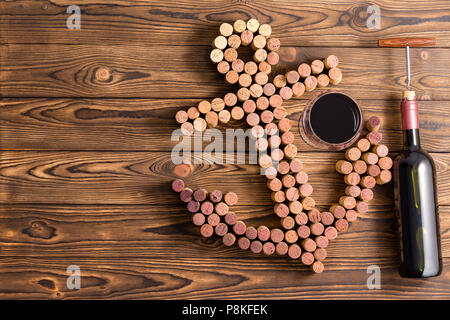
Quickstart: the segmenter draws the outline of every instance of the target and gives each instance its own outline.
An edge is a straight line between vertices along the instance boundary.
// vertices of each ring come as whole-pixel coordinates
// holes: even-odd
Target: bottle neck
[[[417,128],[415,129],[409,129],[404,131],[404,146],[406,150],[415,151],[419,149],[420,149],[420,142],[419,129]]]
[[[418,106],[414,91],[403,91],[403,99],[401,105],[402,125],[404,132],[404,144],[405,148],[412,151],[420,148],[419,126],[418,115]]]

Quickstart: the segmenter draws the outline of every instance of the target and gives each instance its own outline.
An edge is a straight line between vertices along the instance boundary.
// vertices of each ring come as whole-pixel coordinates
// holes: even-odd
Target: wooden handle
[[[412,47],[416,47],[431,46],[435,45],[436,41],[437,40],[433,37],[429,37],[431,38],[398,38],[382,39],[378,40],[378,46],[381,47],[405,47],[407,46]]]

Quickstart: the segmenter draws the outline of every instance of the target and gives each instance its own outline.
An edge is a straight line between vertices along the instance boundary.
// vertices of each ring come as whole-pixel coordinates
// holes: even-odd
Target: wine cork
[[[260,253],[262,250],[263,245],[262,244],[260,241],[256,240],[255,240],[251,242],[250,246],[250,250],[254,253]]]
[[[345,194],[348,196],[353,197],[355,198],[359,196],[361,192],[361,188],[359,186],[355,185],[348,185],[345,189]]]
[[[181,124],[185,123],[188,119],[188,115],[186,111],[182,110],[181,110],[176,113],[175,118],[177,122],[177,123]]]
[[[389,157],[381,157],[383,158],[379,158],[378,162],[378,166],[383,170],[388,170],[392,168],[393,164],[393,162],[391,158]]]
[[[233,230],[235,234],[239,235],[243,235],[246,234],[248,238],[250,238],[246,233],[247,229],[246,224],[242,221],[237,221],[233,226]]]
[[[287,82],[286,76],[281,74],[275,76],[273,80],[273,84],[274,84],[276,88],[281,88],[285,86],[286,86]]]
[[[245,234],[248,239],[253,240],[257,238],[257,231],[255,227],[251,226],[247,228]]]
[[[360,139],[359,139],[357,143],[357,147],[361,152],[365,152],[368,151],[371,145],[369,140],[364,138]]]
[[[298,236],[297,231],[293,230],[288,230],[285,234],[285,242],[289,244],[295,243],[298,239]]]
[[[244,102],[248,100],[250,97],[250,90],[244,86],[237,91],[237,97],[240,102]],[[245,109],[244,110],[245,112]]]
[[[244,69],[244,61],[240,59],[237,59],[232,62],[231,67],[233,70],[239,73],[241,73]]]
[[[302,170],[303,166],[303,164],[301,160],[299,159],[292,159],[289,163],[291,172],[296,173],[300,172]],[[294,180],[295,182],[295,178],[294,176]]]
[[[208,201],[206,201],[201,204],[201,211],[204,215],[208,215],[212,214],[212,213],[214,209],[214,205],[210,202]]]
[[[319,222],[315,223],[312,223],[310,226],[311,234],[318,236],[322,234],[324,232],[324,228],[325,229],[323,224]]]
[[[375,187],[376,183],[376,181],[374,177],[370,176],[365,176],[361,178],[361,180],[360,184],[362,187],[371,189]],[[381,173],[380,174],[381,176]]]
[[[295,215],[295,220],[298,225],[305,225],[308,221],[308,216],[303,212],[299,212],[299,213]]]
[[[341,196],[339,199],[339,203],[346,209],[352,209],[356,206],[356,202],[355,198],[348,196]]]
[[[345,158],[350,161],[354,161],[358,160],[361,156],[361,152],[358,148],[354,147],[347,149],[345,153]]]
[[[388,170],[382,170],[378,176],[376,178],[376,183],[379,184],[385,184],[391,181],[392,177],[392,175],[390,171]]]
[[[293,259],[297,259],[300,258],[302,251],[300,247],[296,244],[291,244],[290,246],[289,244],[288,255],[289,257]]]
[[[277,171],[275,167],[270,167],[265,169],[264,173],[267,179],[271,180],[272,179],[276,178],[277,174]]]
[[[191,213],[195,213],[200,210],[200,202],[199,202],[195,200],[192,200],[187,203],[187,210]]]
[[[270,37],[272,30],[269,24],[262,24],[259,26],[258,33],[261,35],[267,38]]]
[[[275,178],[268,181],[267,182],[268,188],[272,191],[280,191],[282,187],[282,181],[280,179],[276,178]]]
[[[205,118],[206,122],[209,127],[217,127],[219,119],[218,114],[217,112],[213,111],[208,111],[210,112],[206,113]]]
[[[330,81],[329,77],[325,74],[319,74],[317,77],[317,86],[321,88],[327,87],[329,85]]]
[[[303,171],[300,171],[302,172],[299,172],[295,175],[296,181],[298,184],[305,184],[308,180],[309,178],[307,173]]]
[[[289,202],[288,208],[289,206],[289,212],[293,214],[300,214],[302,212],[303,208],[303,207],[300,201],[296,200],[296,201]]]
[[[369,133],[368,133],[366,137],[370,142],[372,145],[376,145],[380,143],[382,139],[382,135],[381,132],[377,131],[373,131]]]
[[[239,75],[236,71],[232,70],[231,70],[226,73],[225,78],[226,82],[230,84],[234,84],[238,82],[239,80]]]
[[[247,26],[246,22],[240,19],[239,19],[235,21],[233,25],[234,32],[239,33],[241,33],[246,30]]]
[[[241,33],[240,37],[241,39],[241,43],[243,46],[247,46],[251,44],[253,40],[254,36],[254,34],[249,30],[245,30]]]
[[[192,217],[192,221],[194,225],[199,226],[203,225],[204,224],[206,220],[205,216],[201,213],[195,213]]]
[[[278,165],[277,169],[278,171],[281,175],[288,174],[290,169],[290,165],[289,162],[285,161],[281,161]]]
[[[258,238],[259,240],[263,241],[267,241],[270,237],[270,231],[268,227],[262,225],[257,228]]]
[[[278,123],[278,127],[279,131],[283,133],[289,131],[291,128],[291,123],[289,119],[287,118],[282,118]],[[292,146],[296,148],[295,144],[294,146],[293,144]],[[271,98],[274,97],[273,95]]]
[[[312,194],[313,190],[312,184],[306,183],[302,185],[298,188],[298,189],[302,197],[308,197]]]
[[[293,92],[291,88],[289,86],[285,86],[285,87],[280,88],[279,93],[283,100],[288,100],[293,97]]]
[[[255,98],[261,97],[263,93],[263,89],[262,86],[256,83],[255,83],[251,85],[249,89],[250,91],[250,95]]]
[[[356,203],[355,210],[360,213],[366,213],[368,210],[368,204],[366,202],[362,201],[357,201]],[[346,214],[346,216],[347,220],[351,222],[347,216]],[[348,214],[348,211],[347,212]]]
[[[300,64],[297,71],[298,71],[299,75],[303,78],[307,78],[311,73],[311,68],[309,64],[303,63],[304,64]]]
[[[285,193],[282,191],[275,191],[277,192],[272,192],[271,196],[273,201],[277,203],[281,203],[285,201]]]
[[[231,246],[235,243],[236,239],[235,235],[231,233],[227,233],[223,236],[222,240],[224,245],[227,246]]]
[[[271,65],[267,62],[265,61],[263,61],[258,64],[258,70],[261,72],[263,72],[267,74],[270,74],[272,69]]]
[[[333,213],[326,211],[320,213],[320,222],[325,226],[331,225],[333,223],[334,219]]]
[[[379,130],[380,126],[381,126],[381,122],[380,118],[376,116],[371,116],[367,122],[367,129],[370,131],[375,131]]]
[[[324,69],[324,63],[320,60],[313,60],[311,64],[311,72],[316,75],[322,73],[322,72]]]
[[[262,49],[259,49],[254,52],[253,58],[255,62],[259,63],[266,60],[268,55],[266,50]],[[268,62],[269,64],[271,63],[269,62]]]
[[[230,36],[233,32],[233,26],[231,24],[227,23],[222,23],[219,28],[219,31],[222,36],[226,37]]]
[[[224,52],[222,50],[215,48],[217,49],[213,49],[210,54],[210,59],[212,62],[217,64],[218,63],[224,59]]]
[[[292,187],[287,189],[286,189],[285,193],[286,195],[286,199],[291,202],[296,201],[300,198],[300,195],[298,189],[294,187]]]
[[[306,239],[301,240],[301,245],[304,250],[308,252],[312,252],[315,251],[316,247],[317,247],[315,242],[314,240],[310,238],[306,238]]]
[[[348,185],[357,185],[359,184],[361,179],[359,174],[355,172],[351,172],[350,174],[344,176],[344,182]]]
[[[224,51],[223,55],[224,59],[229,62],[232,62],[237,59],[238,55],[236,49],[232,48],[228,48]]]
[[[333,215],[335,218],[336,219],[340,219],[344,217],[346,212],[345,208],[338,204],[333,204],[330,208],[329,210]]]
[[[372,164],[373,165],[369,165],[367,169],[367,174],[371,176],[375,177],[379,175],[381,171],[380,167],[378,165]]]
[[[246,121],[248,125],[252,127],[260,123],[260,118],[258,114],[256,113],[249,113],[246,118]]]
[[[388,155],[389,151],[388,147],[386,145],[380,144],[375,146],[374,146],[372,150],[379,158],[386,157]]]
[[[354,210],[348,210],[346,213],[345,219],[349,222],[353,222],[357,220],[357,212]],[[357,206],[358,208],[358,203]],[[364,201],[363,203],[365,203]]]
[[[294,219],[290,216],[287,216],[281,219],[281,224],[284,229],[288,230],[292,229],[295,225],[295,223]]]
[[[220,216],[224,216],[229,212],[229,208],[227,204],[223,202],[220,202],[215,205],[215,212]]]
[[[258,31],[260,24],[258,20],[253,18],[248,20],[246,25],[247,29],[254,33]]]
[[[313,261],[315,262],[311,265],[311,269],[313,272],[318,274],[323,272],[324,270],[324,266],[322,262],[320,261]]]
[[[209,196],[210,200],[214,203],[219,203],[222,199],[222,192],[219,190],[214,190],[210,192]]]
[[[188,136],[192,135],[194,131],[193,124],[189,122],[186,122],[182,124],[180,128],[182,132],[182,134]]]
[[[338,232],[343,232],[347,231],[348,227],[348,221],[345,219],[339,219],[335,221],[335,227]]]
[[[212,236],[214,232],[214,230],[212,226],[208,224],[203,224],[200,228],[200,233],[204,238],[208,238]]]
[[[231,113],[231,118],[234,120],[240,120],[244,117],[245,113],[242,107],[236,106],[232,108]]]
[[[256,83],[262,86],[266,84],[267,83],[269,79],[267,74],[263,72],[259,72],[255,74],[254,79],[255,83]]]
[[[244,70],[246,74],[251,76],[256,74],[258,70],[258,66],[255,62],[251,61],[248,62],[244,64]]]
[[[222,74],[226,74],[230,69],[230,64],[226,61],[220,61],[217,65],[217,71]]]
[[[290,188],[294,186],[296,182],[294,176],[290,174],[286,174],[288,175],[284,175],[281,179],[282,183],[285,188]]]
[[[253,99],[252,101],[250,98],[250,100],[246,100],[243,104],[243,108],[244,112],[249,114],[254,112],[256,109],[256,104]]]
[[[208,218],[208,224],[214,227],[218,225],[220,222],[220,216],[216,213],[212,213],[208,216],[207,220]]]
[[[189,119],[193,120],[197,119],[200,115],[200,113],[197,107],[191,107],[187,110],[187,114],[189,118]]]
[[[357,160],[353,162],[353,169],[357,174],[361,175],[365,173],[367,169],[367,163],[362,160]]]
[[[338,68],[333,68],[328,71],[328,75],[330,79],[330,83],[334,85],[335,85],[339,84],[342,80],[342,73],[340,69]]]
[[[248,238],[244,237],[240,237],[237,242],[240,249],[245,250],[249,249],[250,245],[250,240]]]
[[[268,138],[269,146],[274,149],[277,148],[281,145],[281,138],[277,135],[274,135],[269,138],[269,140]]]
[[[193,192],[192,189],[188,188],[184,188],[180,193],[180,200],[183,202],[187,203],[192,200],[193,196]]]
[[[252,78],[249,74],[243,73],[239,75],[239,79],[238,81],[240,86],[243,87],[249,87],[252,83]]]
[[[229,107],[230,107],[234,106],[237,102],[237,96],[233,93],[227,93],[224,97],[224,104]]]
[[[298,82],[294,84],[293,83],[292,88],[293,96],[295,97],[299,97],[303,95],[305,91],[305,87],[303,83],[299,82]]]
[[[219,112],[223,110],[225,106],[224,100],[221,98],[214,98],[211,102],[211,109],[217,112]]]
[[[321,261],[325,260],[327,256],[327,252],[326,249],[322,248],[317,248],[313,253],[315,259],[319,261]]]
[[[334,240],[337,236],[337,229],[335,227],[331,226],[330,226],[326,228],[324,232],[325,237],[326,237],[330,240]]]
[[[241,43],[241,39],[239,35],[234,34],[229,37],[228,38],[228,46],[234,49],[238,49],[240,47]]]
[[[178,193],[182,191],[184,189],[185,185],[183,180],[179,179],[175,179],[172,183],[171,186],[173,191]]]
[[[266,124],[272,122],[274,118],[273,114],[270,110],[266,110],[261,113],[261,121]]]
[[[315,200],[313,198],[309,197],[305,197],[301,202],[304,209],[305,210],[310,210],[314,208],[315,206]]]
[[[300,239],[305,239],[309,237],[311,233],[310,228],[306,225],[302,225],[297,228],[297,233]]]
[[[224,223],[220,222],[222,223],[216,224],[218,225],[214,227],[216,235],[220,236],[224,236],[228,231],[228,226]]]
[[[218,113],[219,122],[224,124],[228,123],[231,118],[231,115],[229,111],[227,110],[223,110]]]
[[[352,172],[353,168],[352,164],[350,162],[343,160],[338,160],[336,164],[336,171],[342,174],[348,174]]]
[[[234,212],[230,212],[226,214],[224,218],[225,223],[229,225],[233,225],[236,224],[237,220],[237,216]]]
[[[314,76],[310,75],[304,80],[305,90],[309,92],[315,89],[317,85],[317,78]]]
[[[255,139],[259,138],[264,136],[264,129],[259,125],[257,125],[251,128],[251,130],[250,135]],[[271,162],[269,161],[268,163],[270,167]],[[270,157],[268,157],[269,159],[267,160],[270,160]]]
[[[294,70],[290,70],[292,71],[288,71],[285,75],[285,77],[287,81],[287,83],[292,84],[294,84],[298,82],[300,78],[300,76],[298,72]]]
[[[377,163],[378,161],[378,157],[375,153],[369,152],[365,152],[367,153],[362,154],[362,160],[364,160],[367,164],[372,165]]]
[[[284,152],[280,149],[275,149],[271,151],[271,157],[273,160],[273,161],[277,162],[281,161],[284,157],[285,156]]]
[[[265,47],[267,41],[265,37],[261,35],[255,35],[251,44],[253,50],[261,49]]]
[[[277,94],[274,94],[270,96],[269,101],[270,106],[274,107],[272,108],[276,108],[280,107],[283,101],[282,97],[281,96]]]
[[[310,252],[304,252],[301,256],[301,260],[303,264],[308,266],[313,264],[314,262],[314,257],[312,253]]]
[[[267,41],[266,48],[267,50],[272,51],[278,51],[280,47],[280,40],[277,38],[269,38]]]
[[[275,86],[271,83],[266,83],[263,88],[264,95],[265,95],[269,97],[273,95],[276,91],[276,90]]]
[[[323,60],[323,62],[326,68],[329,69],[336,68],[338,66],[339,62],[339,61],[338,57],[334,55],[331,55],[329,56]]]
[[[275,228],[271,230],[271,233],[270,237],[271,241],[275,243],[279,243],[279,242],[283,241],[284,237],[284,233],[281,229]]]
[[[292,144],[289,144],[285,146],[283,150],[284,154],[287,159],[294,159],[297,154],[297,149],[296,145]],[[279,124],[280,126],[281,121],[286,120],[290,121],[286,118],[284,119],[280,120]],[[280,131],[284,131],[283,130],[279,127]],[[290,124],[289,125],[290,127]]]
[[[319,248],[325,248],[327,247],[329,242],[328,243],[328,238],[324,236],[320,235],[316,237],[315,238],[316,246]]]
[[[367,202],[372,200],[374,195],[372,190],[370,189],[362,189],[361,192],[360,196],[359,194],[359,199],[364,200],[362,201],[367,201]]]
[[[195,131],[201,132],[205,131],[207,127],[207,123],[205,119],[202,118],[198,118],[193,121],[193,126]]]
[[[263,249],[262,249],[264,254],[267,255],[272,255],[275,251],[275,245],[271,242],[267,242],[263,244]]]
[[[276,253],[279,255],[286,255],[288,251],[288,246],[285,242],[281,242],[276,244]]]
[[[238,197],[236,193],[232,192],[227,192],[224,197],[224,200],[227,205],[231,206],[236,205],[238,201]]]

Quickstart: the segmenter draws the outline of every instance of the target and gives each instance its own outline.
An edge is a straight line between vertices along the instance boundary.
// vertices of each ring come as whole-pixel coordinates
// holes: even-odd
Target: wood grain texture
[[[115,258],[132,259],[137,257],[162,259],[167,258],[190,258],[194,260],[204,257],[206,251],[209,258],[223,258],[232,259],[247,258],[252,259],[256,257],[253,253],[241,251],[237,246],[227,247],[222,244],[221,238],[204,239],[200,235],[199,228],[191,224],[191,215],[181,203],[171,207],[163,205],[141,206],[69,205],[10,205],[0,211],[0,258],[15,257],[31,257],[38,258],[42,256],[52,259],[67,255],[92,259],[107,258]],[[398,236],[395,226],[394,210],[392,206],[370,206],[370,211],[359,216],[357,221],[352,223],[348,231],[339,235],[327,248],[328,257],[335,258],[399,258]],[[274,215],[272,206],[238,206],[231,208],[247,225],[276,227],[280,227],[280,220]],[[442,256],[450,259],[450,206],[439,207],[442,248]],[[286,260],[282,258],[267,257],[273,261]]]
[[[175,177],[173,171],[175,166],[168,152],[13,152],[8,151],[0,153],[0,200],[4,203],[50,203],[89,204],[165,204],[170,205],[178,201],[176,194],[170,191],[170,183]],[[202,187],[211,190],[216,188],[226,191],[234,191],[239,195],[241,205],[261,204],[268,205],[273,204],[266,183],[266,178],[260,174],[258,165],[232,164],[213,164],[205,163],[193,166],[193,173],[186,179],[186,183],[194,188]],[[328,205],[337,200],[345,186],[342,176],[335,172],[335,161],[343,158],[343,154],[324,152],[305,152],[298,156],[304,163],[305,168],[310,176],[310,181],[315,189],[314,197],[318,205]],[[439,199],[439,205],[450,205],[450,182],[449,177],[450,153],[431,153],[437,168]],[[371,203],[379,205],[391,205],[393,192],[392,183],[377,187],[377,196]],[[242,196],[251,193],[248,197]]]
[[[209,61],[210,46],[149,46],[128,44],[112,46],[102,44],[92,45],[23,45],[11,44],[0,48],[0,97],[96,97],[149,98],[213,98],[237,90],[234,86],[226,85],[224,78]],[[405,55],[403,48],[370,48],[282,47],[280,53],[281,63],[273,71],[273,75],[285,72],[287,68],[297,68],[300,63],[307,62],[333,54],[340,58],[343,75],[343,80],[336,88],[349,94],[358,99],[401,99],[401,93],[406,84]],[[449,65],[450,61],[447,49],[435,48],[412,48],[411,53],[412,75],[411,84],[420,99],[450,100],[450,71],[442,66]],[[96,79],[95,74],[99,68],[106,68],[112,76],[104,81]],[[302,99],[308,99],[309,95],[303,95]]]
[[[317,1],[308,0],[299,2],[295,0],[278,1],[256,0],[241,1],[231,0],[201,0],[193,2],[188,0],[159,2],[160,1],[98,1],[86,0],[79,4],[81,11],[81,30],[67,30],[65,21],[69,16],[65,9],[73,3],[64,0],[42,1],[4,1],[0,3],[0,34],[2,43],[89,44],[103,43],[112,45],[125,43],[151,45],[160,44],[171,45],[175,43],[182,46],[197,44],[211,45],[210,30],[217,30],[219,23],[255,17],[264,23],[269,23],[285,45],[326,46],[377,46],[377,39],[388,37],[437,36],[438,46],[450,46],[450,9],[446,0],[415,1],[413,0],[396,2],[381,0],[355,2],[347,0]],[[367,29],[367,7],[372,4],[377,4],[381,9],[381,29]]]
[[[200,100],[182,99],[165,100],[161,99],[48,99],[0,99],[0,150],[46,150],[137,151],[170,151],[177,142],[169,143],[172,132],[179,127],[173,118],[178,110],[197,105]],[[450,101],[419,101],[422,146],[429,152],[450,152]],[[402,139],[399,100],[386,101],[380,100],[359,100],[365,119],[375,115],[382,119],[383,142],[394,152],[401,151]],[[302,100],[290,100],[285,103],[293,128],[297,128],[300,117],[306,101]],[[293,130],[299,151],[315,151],[302,140],[297,130]],[[242,121],[219,128],[224,132],[226,128],[240,128],[245,125]]]

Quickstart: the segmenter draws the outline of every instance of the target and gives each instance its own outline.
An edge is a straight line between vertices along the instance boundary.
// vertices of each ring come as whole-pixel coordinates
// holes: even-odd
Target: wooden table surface
[[[45,298],[218,299],[278,298],[285,299],[450,298],[450,8],[449,1],[370,1],[381,7],[381,29],[366,29],[368,2],[291,0],[261,1],[178,0],[174,1],[81,1],[81,30],[68,30],[66,25],[68,1],[20,1],[0,2],[0,299]],[[361,101],[365,119],[375,114],[382,118],[385,141],[395,155],[401,148],[399,101],[406,80],[404,49],[377,48],[377,38],[402,36],[436,36],[437,47],[411,49],[412,83],[419,97],[422,144],[436,161],[444,272],[437,278],[412,280],[400,278],[397,273],[399,259],[394,220],[392,183],[377,188],[370,210],[330,245],[324,273],[315,276],[298,262],[281,257],[266,257],[223,246],[219,240],[204,240],[190,221],[190,216],[170,188],[170,182],[175,176],[170,156],[172,131],[177,128],[174,118],[176,111],[234,90],[217,73],[208,58],[212,40],[218,33],[219,23],[251,18],[269,23],[282,44],[280,70],[332,54],[340,56],[344,79],[336,88]],[[240,200],[234,211],[251,224],[264,223],[277,225],[269,192],[256,165],[205,164],[195,166],[186,181],[192,186],[237,191]],[[294,129],[300,158],[311,178],[319,208],[329,205],[343,189],[342,177],[335,172],[334,163],[343,153],[320,152],[306,145]],[[287,103],[290,118],[296,126],[304,105],[313,94],[309,93]],[[69,290],[66,285],[68,265],[79,265],[82,276],[81,290]],[[381,290],[369,290],[366,284],[370,264],[381,267]],[[106,81],[95,77],[98,68],[105,68],[112,74]]]

